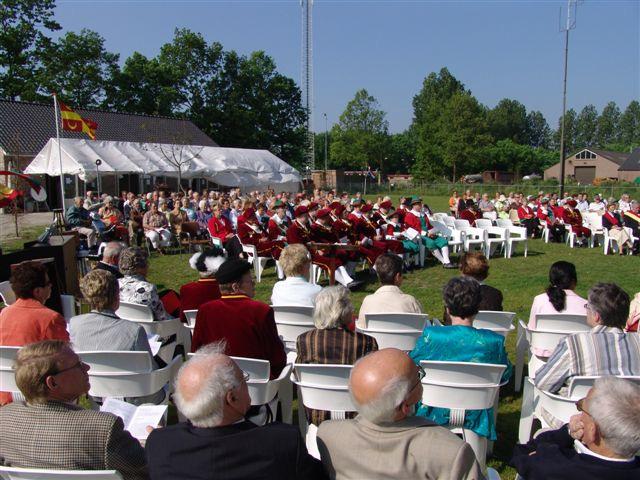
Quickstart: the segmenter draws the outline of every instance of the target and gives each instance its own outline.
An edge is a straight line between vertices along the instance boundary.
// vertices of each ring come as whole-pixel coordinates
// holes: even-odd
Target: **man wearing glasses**
[[[368,479],[447,478],[462,480],[484,478],[471,447],[451,432],[425,418],[414,416],[416,403],[422,398],[423,391],[421,381],[425,372],[412,361],[408,355],[400,350],[389,348],[365,356],[356,363],[351,374],[349,386],[353,402],[359,414],[354,420],[331,420],[321,423],[318,432],[318,446],[323,463],[331,478],[339,479],[356,478]]]
[[[21,468],[43,468],[65,470],[116,470],[127,480],[140,480],[148,478],[144,451],[140,444],[125,430],[123,422],[120,418],[108,413],[84,409],[76,405],[77,398],[88,392],[90,387],[88,374],[89,366],[83,363],[67,342],[59,340],[47,340],[25,346],[18,352],[15,365],[16,383],[27,402],[16,402],[0,408],[0,463]]]
[[[260,427],[245,419],[251,404],[247,383],[248,375],[242,371],[231,358],[223,354],[225,347],[223,342],[208,345],[197,351],[195,356],[182,366],[177,376],[174,397],[175,405],[188,421],[152,431],[147,440],[146,447],[151,480],[189,479],[194,480],[237,480],[254,478],[288,480],[311,480],[325,478],[321,463],[307,453],[306,447],[297,427],[276,422]]]
[[[545,365],[536,372],[535,383],[539,389],[563,395],[567,381],[573,376],[640,375],[640,336],[633,333],[625,333],[624,330],[629,312],[630,299],[628,294],[614,283],[598,283],[591,288],[588,295],[588,302],[585,306],[587,314],[587,323],[592,327],[590,331],[569,335],[560,342]]]
[[[526,445],[516,445],[511,463],[517,470],[520,476],[527,480],[567,479],[586,480],[606,479],[627,480],[640,478],[640,459],[636,455],[640,450],[640,386],[627,380],[607,375],[596,380],[587,397],[578,401],[576,405],[579,413],[571,418],[569,423],[556,430],[543,432]]]

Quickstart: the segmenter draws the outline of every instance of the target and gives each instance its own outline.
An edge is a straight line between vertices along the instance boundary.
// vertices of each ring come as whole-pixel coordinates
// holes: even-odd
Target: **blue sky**
[[[412,98],[419,90],[425,76],[445,66],[483,103],[491,107],[504,97],[520,100],[529,110],[541,110],[553,128],[561,112],[564,35],[559,32],[559,10],[567,1],[555,0],[519,1],[371,1],[314,0],[314,49],[315,131],[325,130],[323,112],[327,114],[330,129],[358,89],[365,88],[378,99],[393,132],[403,131],[412,121]],[[299,82],[301,69],[301,9],[298,0],[229,1],[57,0],[56,18],[66,32],[87,28],[97,31],[105,38],[107,50],[120,54],[121,62],[135,50],[154,57],[162,44],[170,41],[175,27],[185,27],[203,34],[208,42],[218,41],[227,49],[246,54],[256,50],[264,50],[275,59],[280,72]],[[568,106],[579,110],[591,102],[600,110],[611,99],[623,110],[631,100],[640,98],[640,1],[586,0],[579,4],[576,29],[570,33]]]

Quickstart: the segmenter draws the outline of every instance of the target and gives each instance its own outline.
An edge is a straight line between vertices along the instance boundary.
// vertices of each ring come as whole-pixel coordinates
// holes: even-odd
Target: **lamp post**
[[[101,159],[96,159],[95,163],[96,167],[96,186],[98,190],[98,195],[100,195],[101,188],[100,181],[100,177],[99,166],[100,166],[102,162]]]
[[[327,170],[328,152],[328,127],[327,114],[323,113],[324,118],[325,122],[325,128],[324,149],[324,161],[325,177],[326,175]]]

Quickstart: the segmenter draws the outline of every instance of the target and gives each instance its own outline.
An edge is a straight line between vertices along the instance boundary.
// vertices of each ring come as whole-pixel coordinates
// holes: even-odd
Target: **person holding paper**
[[[80,281],[80,289],[85,299],[90,305],[91,309],[90,313],[75,316],[70,319],[69,325],[70,339],[77,351],[147,351],[152,358],[153,356],[146,332],[143,327],[134,322],[120,319],[115,312],[119,306],[119,284],[115,276],[104,270],[92,270]],[[164,391],[160,390],[153,395],[134,399],[126,399],[132,403],[161,403],[165,397]],[[157,363],[152,359],[152,366],[157,369]]]
[[[18,351],[15,366],[16,383],[27,402],[17,402],[0,408],[0,460],[2,464],[22,468],[40,468],[66,470],[117,470],[125,480],[146,480],[148,476],[145,453],[139,442],[126,431],[122,420],[117,416],[97,411],[84,409],[75,404],[78,398],[88,392],[90,387],[88,372],[89,366],[83,363],[68,342],[60,340],[47,340],[25,346]]]
[[[310,456],[296,426],[274,422],[260,427],[244,419],[251,405],[245,374],[230,357],[223,354],[225,347],[224,343],[215,343],[198,350],[195,356],[182,366],[177,376],[174,400],[178,409],[189,421],[151,431],[146,443],[146,451],[152,480],[173,480],[177,479],[206,480],[224,479],[228,480],[257,478],[286,480],[291,479],[311,480],[325,478],[321,463]]]
[[[449,259],[448,241],[445,237],[438,235],[438,231],[432,227],[427,216],[423,213],[422,204],[422,199],[414,195],[411,199],[411,208],[404,217],[405,230],[412,229],[420,233],[423,244],[433,255],[436,259],[442,263],[444,268],[449,269],[458,268]]]

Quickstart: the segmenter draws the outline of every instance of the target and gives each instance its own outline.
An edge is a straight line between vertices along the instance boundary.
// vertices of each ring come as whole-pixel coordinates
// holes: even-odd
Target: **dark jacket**
[[[481,294],[481,300],[479,306],[479,310],[488,311],[503,311],[503,293],[498,289],[489,285],[481,284],[480,288]],[[446,325],[451,325],[451,320],[445,309],[443,316],[443,323]]]
[[[154,430],[147,439],[146,446],[147,459],[150,464],[150,476],[152,480],[174,480],[178,479],[203,480],[213,480],[218,479],[231,480],[268,479],[281,480],[294,479],[309,480],[325,478],[321,464],[307,453],[306,447],[297,427],[279,423],[273,423],[260,427],[248,421],[217,428],[197,428],[186,422]]]
[[[510,463],[525,480],[623,480],[640,479],[640,458],[636,457],[633,462],[619,462],[603,460],[590,455],[577,453],[574,447],[574,439],[570,436],[566,425],[559,429],[542,433],[525,445],[515,445],[514,453]]]

